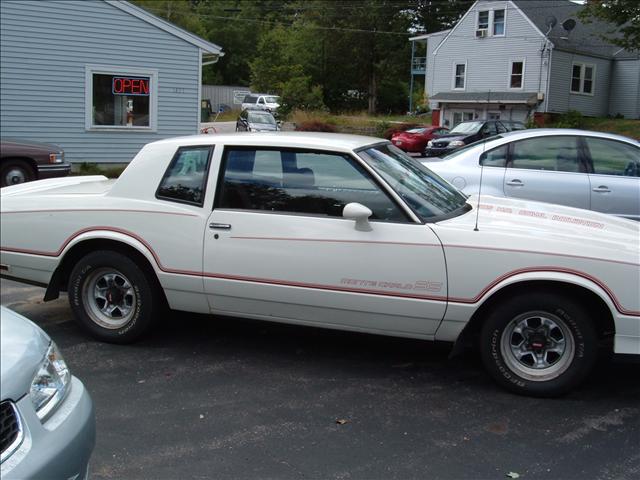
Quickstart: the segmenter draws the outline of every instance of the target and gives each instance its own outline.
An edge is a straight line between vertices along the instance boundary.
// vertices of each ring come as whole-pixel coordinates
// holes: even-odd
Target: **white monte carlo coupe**
[[[562,395],[586,377],[601,352],[640,354],[640,223],[594,212],[523,200],[484,196],[467,197],[386,141],[365,137],[300,132],[293,133],[198,136],[162,140],[145,146],[116,181],[99,176],[44,180],[1,189],[1,272],[4,277],[47,287],[45,301],[56,298],[65,290],[78,323],[101,341],[129,343],[151,328],[161,308],[235,316],[438,341],[479,346],[486,367],[498,382],[515,392],[540,396]]]

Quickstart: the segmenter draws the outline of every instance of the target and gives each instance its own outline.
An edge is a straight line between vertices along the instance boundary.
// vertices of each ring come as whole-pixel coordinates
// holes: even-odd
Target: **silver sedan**
[[[640,142],[621,136],[596,132],[567,129],[532,129],[501,134],[466,146],[440,159],[429,159],[422,161],[426,166],[467,194],[478,193],[535,200],[592,210],[640,220]]]
[[[55,343],[38,327],[27,319],[4,307],[0,307],[1,375],[0,430],[0,476],[3,480],[52,478],[67,479],[84,479],[88,477],[88,464],[95,442],[95,419],[92,401],[82,383],[71,374]]]

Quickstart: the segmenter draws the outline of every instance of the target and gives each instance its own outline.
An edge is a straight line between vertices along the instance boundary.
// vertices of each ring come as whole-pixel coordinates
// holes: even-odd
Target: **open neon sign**
[[[116,95],[143,96],[149,96],[149,89],[150,79],[147,77],[113,77],[112,82],[112,93]]]

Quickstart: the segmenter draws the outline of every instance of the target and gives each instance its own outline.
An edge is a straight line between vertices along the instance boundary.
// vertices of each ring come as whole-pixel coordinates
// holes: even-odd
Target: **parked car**
[[[71,168],[70,164],[64,161],[64,152],[59,146],[19,139],[7,139],[0,140],[0,186],[4,187],[39,179],[67,176],[70,172]]]
[[[236,123],[236,131],[260,132],[273,131],[279,131],[279,124],[271,113],[263,110],[245,109],[240,114]]]
[[[254,108],[275,112],[280,105],[280,97],[275,95],[263,94],[255,93],[246,95],[242,103],[242,109]]]
[[[66,289],[74,317],[85,330],[102,341],[122,343],[134,341],[153,327],[164,304],[174,309],[447,342],[479,346],[486,366],[497,381],[515,392],[537,395],[558,395],[576,386],[590,372],[600,349],[629,354],[640,352],[640,244],[640,223],[584,210],[536,202],[487,196],[469,198],[387,141],[375,138],[324,133],[286,132],[277,134],[226,134],[165,139],[145,146],[116,181],[98,176],[39,182],[37,186],[18,185],[5,188],[1,208],[0,275],[46,287],[45,300],[53,299]]]
[[[470,144],[476,141],[510,131],[521,130],[526,128],[524,124],[520,122],[497,120],[476,120],[462,122],[455,126],[450,132],[435,139],[429,141],[423,155],[429,157],[439,157],[447,154],[465,145]]]
[[[587,131],[563,129],[535,129],[519,132],[505,133],[485,141],[481,141],[450,153],[441,160],[428,160],[426,165],[467,194],[473,194],[479,191],[482,177],[482,192],[487,194],[548,202],[597,211],[640,220],[640,143],[629,138],[610,134]]]
[[[450,131],[444,127],[423,126],[410,129],[403,132],[399,132],[393,135],[391,139],[392,143],[405,152],[423,153],[425,149],[427,142],[438,136],[446,134]]]
[[[0,476],[5,480],[16,479],[65,478],[88,479],[88,465],[95,442],[95,419],[93,405],[90,397],[80,380],[73,376],[54,342],[37,326],[29,320],[3,306],[0,310],[0,367],[1,371],[0,434],[1,455],[0,462]]]

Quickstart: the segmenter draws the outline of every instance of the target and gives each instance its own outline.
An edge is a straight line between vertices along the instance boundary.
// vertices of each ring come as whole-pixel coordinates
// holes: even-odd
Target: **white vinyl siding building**
[[[127,2],[116,0],[49,0],[44,2],[3,0],[0,4],[1,79],[0,122],[3,137],[21,138],[57,144],[65,150],[66,159],[71,162],[122,163],[130,161],[144,144],[163,138],[198,133],[199,122],[202,59],[211,60],[223,55],[220,47],[187,32]]]

